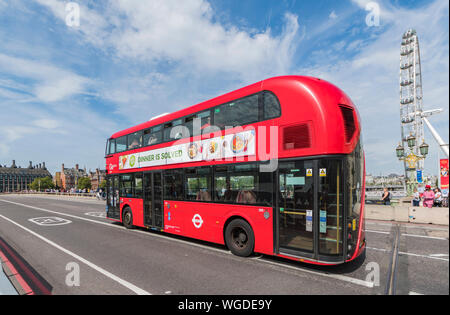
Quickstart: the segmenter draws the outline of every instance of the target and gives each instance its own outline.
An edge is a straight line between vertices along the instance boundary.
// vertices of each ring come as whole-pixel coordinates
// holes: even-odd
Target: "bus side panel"
[[[121,197],[120,200],[120,210],[121,208],[120,214],[120,218],[122,218],[122,212],[124,207],[128,206],[130,207],[132,211],[133,221],[133,225],[140,227],[144,227],[143,217],[143,201],[142,199]]]
[[[174,201],[164,201],[164,231],[170,233],[215,243],[224,244],[224,227],[227,220],[234,216],[239,216],[247,220],[253,229],[255,236],[255,252],[273,255],[273,219],[272,208],[249,206],[216,204],[192,202]],[[263,217],[266,211],[268,218]]]

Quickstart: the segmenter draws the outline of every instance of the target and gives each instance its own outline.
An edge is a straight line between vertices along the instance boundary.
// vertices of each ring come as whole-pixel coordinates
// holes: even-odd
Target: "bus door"
[[[333,259],[337,261],[342,260],[345,241],[343,235],[345,228],[343,224],[344,215],[343,164],[341,158],[325,158],[316,160],[304,160],[288,162],[280,162],[279,166],[278,183],[279,188],[277,200],[278,223],[277,240],[277,252],[320,260],[322,258],[327,260]]]
[[[119,176],[117,175],[107,176],[107,185],[106,189],[107,199],[107,217],[109,218],[116,219],[120,219],[120,210],[119,187]]]
[[[152,172],[150,173],[144,173],[143,186],[144,194],[143,198],[144,200],[144,224],[150,227],[157,228],[163,228],[163,199],[162,192],[163,194],[162,183],[162,172]]]
[[[317,209],[315,194],[315,181],[316,167],[314,161],[305,161],[280,162],[279,167],[278,183],[279,187],[278,196],[278,248],[280,252],[294,255],[297,254],[311,258],[315,257],[315,239],[316,227],[314,223],[316,221],[315,216]]]

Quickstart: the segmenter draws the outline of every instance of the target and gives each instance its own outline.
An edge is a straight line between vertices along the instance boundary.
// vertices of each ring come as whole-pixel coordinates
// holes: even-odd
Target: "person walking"
[[[417,188],[415,188],[414,191],[413,200],[412,200],[414,208],[415,207],[419,207],[420,205],[420,199],[421,201],[420,193],[419,193]]]
[[[423,194],[423,203],[424,207],[432,208],[434,201],[435,195],[430,185],[426,185],[425,190],[425,191]]]
[[[390,205],[390,199],[391,195],[387,188],[384,188],[383,196],[382,197],[381,201],[382,201],[384,205]]]
[[[440,189],[438,188],[436,188],[434,192],[435,192],[434,205],[436,207],[442,207],[442,194]]]

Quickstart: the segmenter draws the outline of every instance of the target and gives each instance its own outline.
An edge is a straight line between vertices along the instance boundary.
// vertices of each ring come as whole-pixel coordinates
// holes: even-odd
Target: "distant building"
[[[52,177],[49,171],[46,169],[45,162],[37,164],[39,165],[32,166],[32,160],[27,168],[23,168],[16,166],[14,159],[10,167],[0,165],[0,192],[13,192],[25,190],[29,190],[29,185],[37,178]]]
[[[86,171],[86,169],[80,169],[78,164],[75,165],[75,168],[65,168],[63,163],[62,168],[58,175],[58,182],[57,186],[67,191],[73,188],[77,188],[78,181],[79,179],[84,177],[88,177],[88,175]]]
[[[89,171],[89,177],[91,181],[91,189],[93,190],[97,190],[99,187],[102,181],[106,179],[106,170],[102,170],[96,169],[96,171],[94,172]]]

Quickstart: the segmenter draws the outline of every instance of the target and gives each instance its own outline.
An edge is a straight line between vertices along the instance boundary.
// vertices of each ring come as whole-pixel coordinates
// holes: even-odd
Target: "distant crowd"
[[[421,193],[416,189],[415,189],[413,197],[413,206],[420,206],[421,201],[424,207],[432,208],[433,207],[448,207],[448,192],[447,188],[443,193],[440,188],[432,189],[430,185],[426,185],[425,191]]]
[[[441,192],[441,189],[437,187],[433,189],[430,185],[426,185],[425,189],[422,193],[416,188],[414,192],[412,203],[413,206],[417,207],[421,206],[430,208],[435,207],[448,207],[448,188]],[[387,188],[385,188],[381,200],[384,205],[390,205],[391,195]]]

